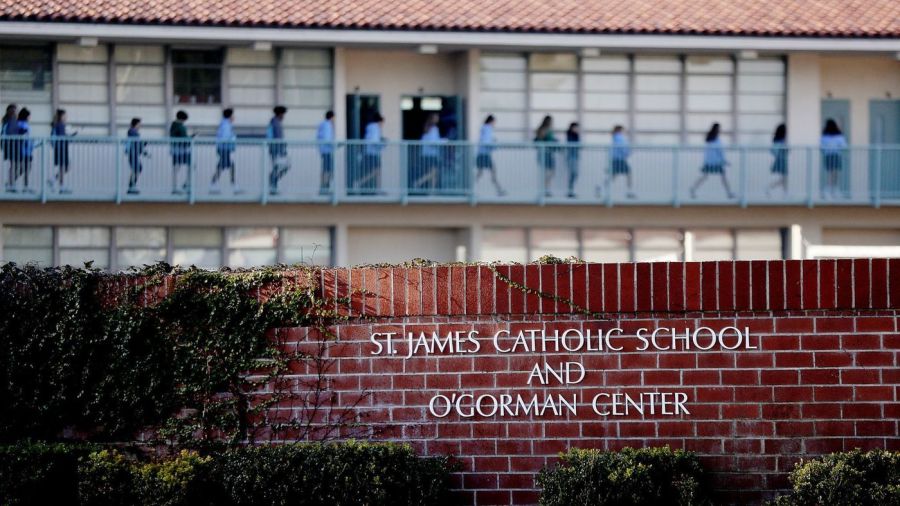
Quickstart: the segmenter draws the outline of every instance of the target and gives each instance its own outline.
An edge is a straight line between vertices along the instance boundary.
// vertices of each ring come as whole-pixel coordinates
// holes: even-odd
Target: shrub
[[[655,505],[659,504],[698,505],[708,504],[703,471],[696,454],[680,450],[672,451],[669,447],[636,449],[626,448],[618,452],[608,452],[596,450],[572,449],[561,455],[561,463],[541,470],[536,481],[541,488],[540,504],[547,506],[601,505]]]
[[[790,475],[790,480],[793,486],[791,493],[777,498],[774,504],[778,506],[815,506],[819,505],[840,506],[857,506],[900,505],[900,452],[890,452],[882,450],[874,450],[864,453],[858,450],[848,452],[836,453],[798,463]]]
[[[78,477],[77,470],[79,459],[89,453],[92,448],[86,445],[68,445],[64,444],[23,441],[10,446],[0,447],[0,503],[4,506],[62,504],[77,504]]]

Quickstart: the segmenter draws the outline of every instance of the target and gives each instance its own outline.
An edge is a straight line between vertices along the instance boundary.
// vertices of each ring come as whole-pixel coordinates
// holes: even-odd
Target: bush
[[[0,506],[57,504],[91,506],[238,506],[314,505],[318,506],[363,505],[441,505],[449,502],[449,474],[456,466],[444,457],[418,458],[407,444],[351,442],[330,444],[312,443],[239,448],[202,456],[196,452],[183,451],[173,457],[146,462],[117,450],[94,448],[82,445],[26,443],[0,448]]]
[[[0,448],[0,503],[4,506],[62,504],[77,504],[78,481],[77,466],[80,458],[87,455],[93,448],[86,445],[72,445],[23,441],[17,444]]]
[[[774,504],[778,506],[815,506],[819,505],[840,506],[855,506],[900,505],[900,452],[890,452],[882,450],[874,450],[864,453],[858,450],[847,452],[837,453],[798,463],[790,475],[790,480],[793,486],[790,494],[777,498]]]
[[[596,450],[573,449],[560,456],[562,462],[552,467],[543,469],[536,480],[541,489],[540,504],[547,506],[595,505],[655,505],[659,504],[696,505],[708,504],[703,471],[696,454],[680,450],[672,451],[669,447],[636,449],[626,448],[618,452],[608,452]]]

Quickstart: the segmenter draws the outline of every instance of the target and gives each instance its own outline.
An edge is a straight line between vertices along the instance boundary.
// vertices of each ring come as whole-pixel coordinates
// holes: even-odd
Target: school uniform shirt
[[[614,160],[626,160],[630,155],[630,147],[628,139],[621,133],[612,134],[612,151],[611,155]]]
[[[0,125],[0,135],[6,136],[17,135],[17,119],[14,117],[5,117]]]
[[[721,140],[719,138],[706,142],[706,146],[704,152],[704,165],[714,167],[719,167],[724,166],[726,162],[723,147]]]
[[[21,148],[20,155],[26,159],[30,159],[33,153],[33,142],[31,139],[27,139],[30,135],[30,124],[26,121],[22,120],[17,122],[17,134],[26,138],[21,141]]]
[[[127,132],[128,142],[126,150],[128,154],[133,156],[137,156],[143,153],[144,149],[145,143],[140,141],[140,133],[138,129],[131,127]]]
[[[493,144],[495,143],[494,130],[493,125],[487,124],[483,124],[480,131],[478,154],[487,155],[491,153],[494,148]]]
[[[382,138],[380,124],[376,122],[371,122],[366,126],[364,140],[367,141],[366,150],[366,154],[371,155],[379,155],[382,149]]]
[[[334,127],[332,121],[328,120],[323,120],[318,126],[316,137],[318,143],[320,154],[329,154],[333,152],[333,143],[335,139],[334,132]],[[368,125],[367,127],[367,133],[368,131]]]
[[[442,139],[440,136],[439,128],[435,125],[422,135],[421,139],[423,142],[432,143],[440,142]],[[437,157],[439,154],[439,147],[433,144],[425,144],[422,148],[422,152],[424,156]]]
[[[847,142],[845,137],[841,134],[830,135],[824,134],[821,138],[820,145],[822,152],[827,155],[840,154],[842,150],[847,148]]]
[[[223,118],[218,127],[216,136],[217,142],[217,146],[220,149],[231,151],[235,149],[234,140],[235,142],[236,137],[234,133],[232,122],[227,118]]]

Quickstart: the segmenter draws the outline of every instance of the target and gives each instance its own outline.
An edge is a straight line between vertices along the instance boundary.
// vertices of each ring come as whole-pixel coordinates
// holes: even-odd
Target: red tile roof
[[[506,0],[0,0],[0,20],[188,25],[358,29],[395,29],[520,32],[664,34],[842,37],[900,37],[900,0]]]

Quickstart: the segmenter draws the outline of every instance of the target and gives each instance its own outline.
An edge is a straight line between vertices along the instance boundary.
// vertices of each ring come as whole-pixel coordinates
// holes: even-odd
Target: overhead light
[[[77,45],[83,47],[96,47],[99,41],[97,37],[81,37],[77,39]]]
[[[438,46],[433,44],[423,44],[418,47],[418,54],[438,54]]]
[[[758,58],[758,52],[753,50],[742,50],[739,54],[739,58],[745,60],[753,60]]]
[[[596,57],[600,56],[601,52],[602,51],[598,48],[582,48],[581,51],[581,56],[586,57]]]
[[[252,46],[253,50],[258,51],[270,51],[272,48],[272,43],[267,41],[255,41]]]

